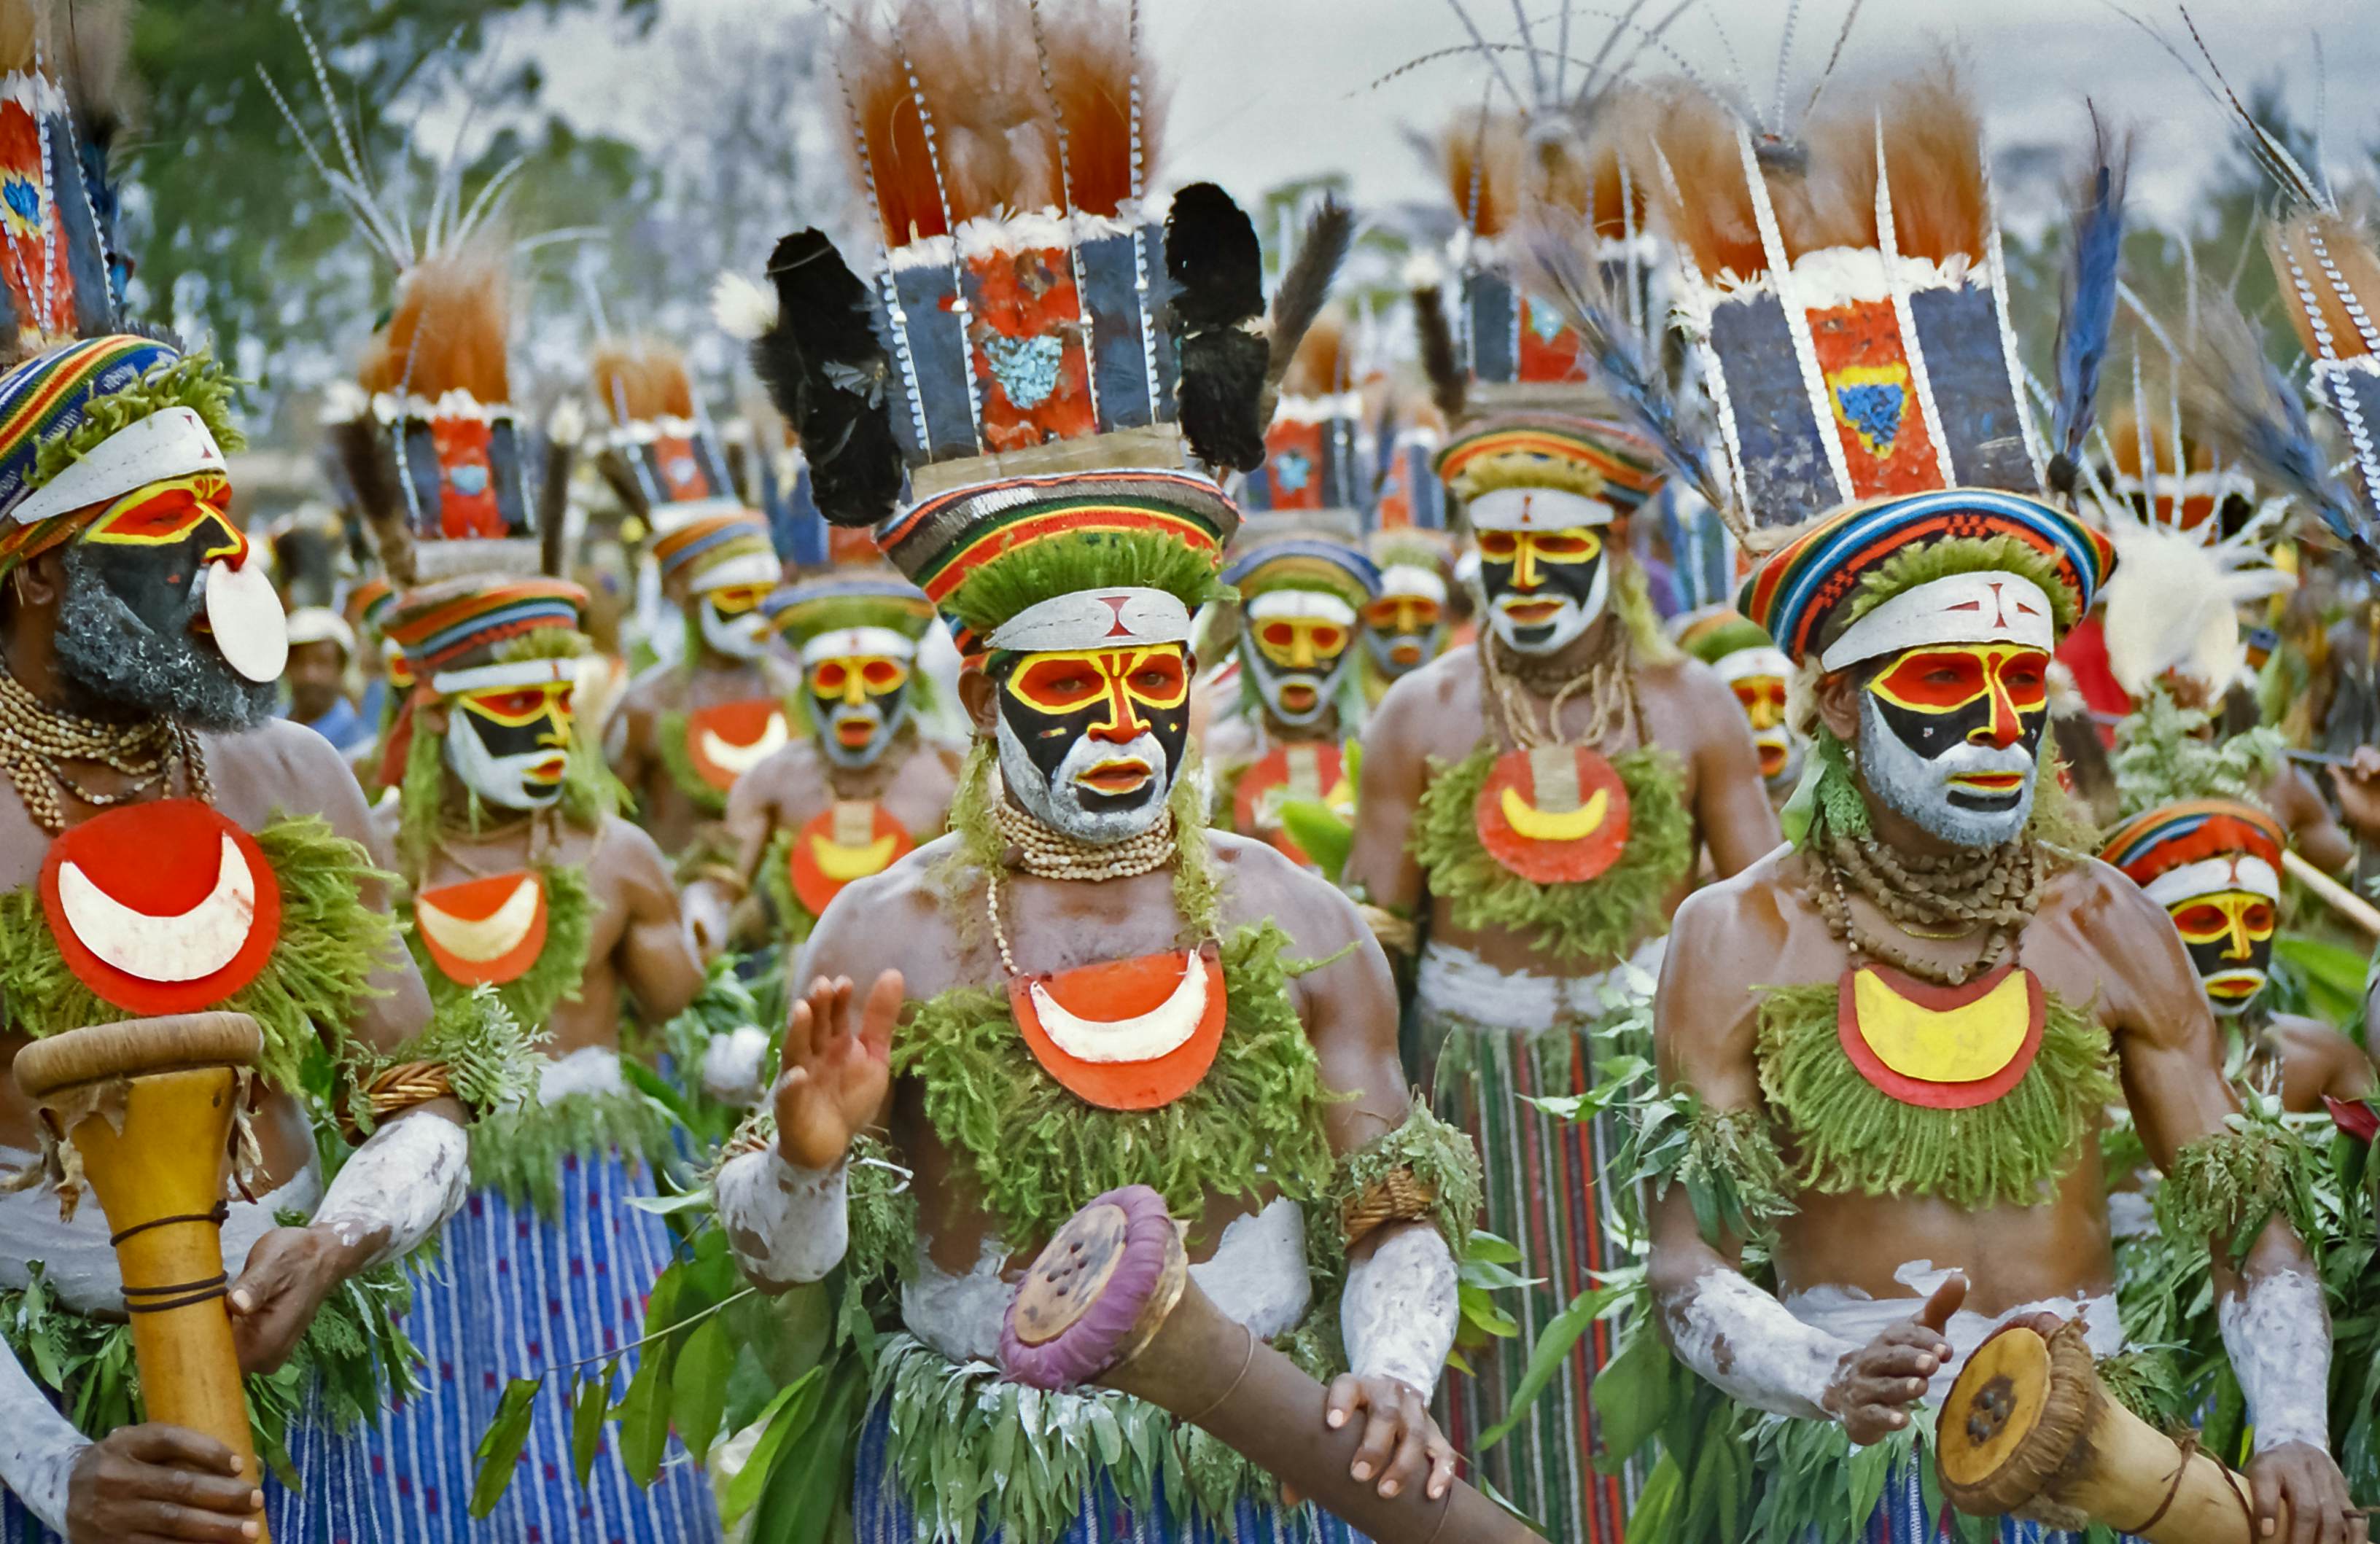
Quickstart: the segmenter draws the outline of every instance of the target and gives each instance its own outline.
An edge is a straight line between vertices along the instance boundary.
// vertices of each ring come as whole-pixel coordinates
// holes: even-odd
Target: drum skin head
[[[1096,1381],[1145,1349],[1181,1298],[1187,1284],[1187,1260],[1181,1235],[1161,1197],[1145,1186],[1112,1189],[1092,1200],[1053,1236],[1021,1281],[1002,1323],[1000,1357],[1004,1373],[1014,1381],[1048,1390],[1069,1389]]]
[[[2082,1323],[2044,1312],[2013,1318],[1984,1341],[1961,1369],[1942,1406],[1937,1431],[1937,1466],[1947,1499],[1961,1511],[1981,1517],[2017,1513],[2057,1499],[2049,1493],[2088,1436],[2104,1398]]]
[[[2032,1330],[2013,1327],[1991,1337],[1971,1357],[1946,1401],[1937,1429],[1937,1444],[1944,1478],[1963,1488],[1982,1485],[2002,1468],[2036,1428],[2044,1409],[2051,1363],[2047,1343]]]

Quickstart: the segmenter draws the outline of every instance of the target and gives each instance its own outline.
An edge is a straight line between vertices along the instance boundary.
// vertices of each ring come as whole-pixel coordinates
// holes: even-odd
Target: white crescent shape
[[[415,922],[426,936],[446,953],[476,965],[498,959],[518,945],[527,935],[537,916],[540,890],[535,875],[524,875],[504,903],[484,919],[468,920],[443,911],[423,898],[415,899]]]
[[[771,713],[761,737],[747,746],[727,742],[707,728],[700,731],[700,748],[705,758],[713,765],[738,777],[785,745],[789,738],[783,714]]]
[[[249,681],[261,682],[278,680],[285,666],[288,651],[285,611],[261,563],[252,558],[236,570],[219,560],[207,568],[204,599],[208,624],[217,648],[234,669]]]
[[[1193,1037],[1206,1013],[1208,972],[1202,956],[1190,954],[1183,980],[1165,1002],[1137,1017],[1110,1021],[1082,1019],[1061,1007],[1038,980],[1030,983],[1029,990],[1036,1016],[1044,1032],[1058,1048],[1077,1060],[1103,1065],[1152,1061],[1175,1050]]]
[[[163,984],[203,980],[228,966],[249,938],[255,917],[255,879],[244,854],[228,833],[221,837],[220,868],[212,892],[187,911],[175,916],[154,916],[133,910],[105,893],[72,862],[62,863],[58,877],[59,903],[73,935],[103,962],[139,979]]]

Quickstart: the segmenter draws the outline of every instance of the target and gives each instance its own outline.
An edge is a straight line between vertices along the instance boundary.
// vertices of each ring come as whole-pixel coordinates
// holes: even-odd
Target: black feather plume
[[[399,487],[391,436],[368,406],[358,417],[326,426],[326,436],[337,458],[358,511],[377,548],[382,571],[397,591],[410,587],[416,581],[413,534]]]
[[[2066,278],[2057,341],[2057,397],[2052,425],[2053,478],[2059,492],[2070,494],[2095,415],[2095,392],[2117,304],[2130,145],[2129,138],[2113,140],[2093,110],[2095,153],[2073,219],[2070,266]]]
[[[1468,378],[1458,358],[1454,339],[1439,286],[1434,283],[1416,285],[1412,294],[1422,365],[1430,386],[1432,400],[1451,426],[1462,418],[1467,399]]]
[[[821,232],[810,228],[782,238],[771,257],[768,271],[778,300],[777,322],[751,344],[751,364],[781,413],[796,427],[810,467],[815,499],[829,522],[843,526],[870,526],[892,513],[900,493],[904,463],[889,413],[892,363],[871,323],[868,291]]]
[[[1305,235],[1275,293],[1269,325],[1268,386],[1277,391],[1297,354],[1299,345],[1327,301],[1331,284],[1350,248],[1354,227],[1351,211],[1328,196],[1309,222]]]
[[[565,547],[569,500],[569,485],[577,450],[575,438],[553,432],[551,425],[543,440],[543,452],[537,513],[541,573],[548,577],[566,577]]]
[[[1165,225],[1166,268],[1174,286],[1167,322],[1180,350],[1179,422],[1195,452],[1212,469],[1249,470],[1264,459],[1262,402],[1270,358],[1267,340],[1250,328],[1263,309],[1261,250],[1253,225],[1228,195],[1213,184],[1202,183],[1184,187],[1174,198]]]

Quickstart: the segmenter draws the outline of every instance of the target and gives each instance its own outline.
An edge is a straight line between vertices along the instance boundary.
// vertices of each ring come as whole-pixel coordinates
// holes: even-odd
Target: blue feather
[[[2070,465],[2079,464],[2094,418],[2099,372],[2107,351],[2118,298],[2129,142],[2111,143],[2094,113],[2095,155],[2083,199],[2074,219],[2071,258],[2058,328],[2056,366],[2057,397],[2052,427],[2052,446]]]

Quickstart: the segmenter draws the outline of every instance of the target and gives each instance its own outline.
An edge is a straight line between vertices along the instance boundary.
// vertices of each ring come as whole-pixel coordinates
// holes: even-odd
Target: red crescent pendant
[[[1173,951],[1012,980],[1009,989],[1013,1012],[1024,1039],[1041,1067],[1067,1091],[1099,1107],[1126,1111],[1156,1109],[1185,1095],[1203,1079],[1219,1050],[1229,1006],[1219,950],[1211,942],[1196,952]]]
[[[1615,767],[1592,747],[1549,746],[1505,753],[1494,764],[1474,806],[1475,826],[1488,855],[1507,871],[1536,884],[1579,883],[1597,877],[1618,860],[1625,847],[1630,828],[1630,799]]]
[[[783,705],[775,699],[762,698],[718,705],[690,711],[686,723],[686,748],[692,766],[708,785],[722,793],[731,790],[742,773],[788,742]]]
[[[45,919],[70,972],[102,1000],[136,1015],[152,1016],[194,1011],[223,1003],[250,983],[262,970],[278,940],[283,906],[277,878],[252,835],[201,802],[176,799],[115,808],[75,826],[51,842],[38,884]]]
[[[1335,796],[1344,799],[1342,749],[1336,742],[1308,742],[1280,745],[1248,766],[1237,781],[1234,795],[1233,825],[1240,834],[1263,838],[1293,861],[1311,868],[1312,860],[1281,826],[1278,809],[1280,798],[1332,802]]]
[[[1838,1024],[1840,1043],[1855,1068],[1877,1090],[1904,1104],[1940,1111],[1973,1108],[2003,1097],[2022,1080],[2038,1053],[2046,1021],[2046,995],[2039,978],[2010,962],[1974,982],[1953,987],[1925,983],[1889,967],[1871,962],[1845,971],[1840,980]]]
[[[832,807],[807,822],[793,838],[788,860],[791,886],[795,898],[813,917],[820,916],[840,890],[852,881],[880,873],[914,849],[915,841],[896,819],[873,801],[836,801]]]
[[[549,922],[548,896],[539,874],[524,871],[471,880],[419,892],[414,902],[416,931],[434,965],[447,979],[466,986],[506,984],[523,975],[540,957],[547,940]]]

